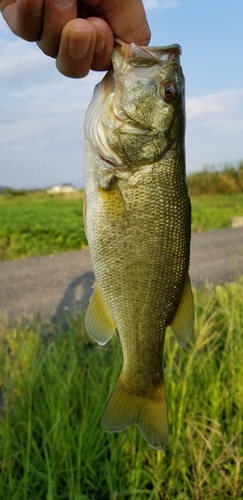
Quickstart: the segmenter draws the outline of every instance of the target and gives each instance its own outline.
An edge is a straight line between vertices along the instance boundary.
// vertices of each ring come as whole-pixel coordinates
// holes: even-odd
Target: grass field
[[[82,212],[83,208],[83,191],[69,195],[49,195],[44,192],[30,193],[32,192],[18,195],[10,194],[4,194],[0,195],[0,260],[10,260],[20,258],[80,249],[87,244],[84,232]]]
[[[200,231],[211,230],[226,228],[231,226],[231,218],[237,216],[243,216],[243,192],[235,195],[207,195],[195,197],[196,196],[191,197],[192,205],[192,231],[196,232]]]
[[[0,260],[8,260],[80,249],[87,244],[84,232],[82,213],[83,203],[83,192],[67,196],[59,195],[52,196],[42,192],[28,193],[17,196],[13,194],[5,195],[0,195]],[[232,216],[243,216],[243,193],[217,195],[192,196],[192,231],[200,231],[230,227]]]
[[[135,427],[118,434],[105,434],[99,424],[107,397],[117,378],[122,362],[119,342],[116,337],[106,346],[101,348],[90,341],[85,331],[82,315],[69,317],[69,329],[65,333],[51,324],[41,325],[36,319],[31,327],[20,324],[11,329],[1,320],[0,333],[0,383],[3,401],[0,414],[0,498],[6,500],[210,500],[242,499],[243,492],[243,279],[211,290],[195,291],[196,314],[194,336],[188,348],[180,350],[171,334],[167,332],[164,358],[169,410],[170,434],[168,449],[164,454],[148,447]]]
[[[149,448],[135,426],[118,434],[105,434],[99,422],[108,396],[121,370],[122,356],[118,337],[114,337],[106,347],[96,346],[89,338],[85,330],[83,313],[70,313],[67,319],[69,326],[64,332],[60,326],[49,323],[42,324],[38,318],[9,327],[7,318],[0,318],[0,500],[241,500],[243,494],[243,277],[236,282],[212,289],[194,290],[196,308],[194,333],[190,345],[181,351],[172,334],[167,332],[165,346],[164,365],[168,399],[170,430],[168,449],[163,453]],[[52,196],[40,193],[4,194],[0,195],[0,260],[5,260],[78,249],[87,244],[84,233],[82,215],[83,192],[68,196]],[[219,180],[219,176],[200,175],[202,189],[198,191],[198,178],[190,183],[193,210],[192,229],[197,231],[229,227],[231,217],[243,214],[243,195],[240,184],[243,168],[238,177],[234,170]],[[214,183],[215,188],[210,195],[203,192],[207,184],[211,190]]]

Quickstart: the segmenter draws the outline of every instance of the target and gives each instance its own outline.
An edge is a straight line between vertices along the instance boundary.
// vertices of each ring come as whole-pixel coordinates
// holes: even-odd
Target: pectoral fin
[[[93,293],[91,297],[85,318],[85,323],[88,334],[99,344],[102,345],[106,344],[114,334],[116,327],[115,323],[108,310],[101,293],[99,287],[95,283]]]
[[[189,274],[186,279],[184,288],[181,300],[178,308],[174,318],[170,326],[177,340],[180,347],[182,347],[190,340],[193,329],[194,319],[194,304]]]

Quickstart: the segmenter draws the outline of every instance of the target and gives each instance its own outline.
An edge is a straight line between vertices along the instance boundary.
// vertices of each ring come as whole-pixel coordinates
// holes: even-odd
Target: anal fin
[[[193,329],[194,321],[194,303],[190,280],[189,276],[188,274],[185,283],[183,293],[176,313],[173,320],[169,326],[172,330],[177,340],[180,347],[182,347],[190,340]]]
[[[93,293],[90,299],[89,305],[86,314],[85,319],[85,323],[88,334],[95,340],[98,344],[103,345],[107,343],[113,335],[116,329],[115,323],[105,303],[99,287],[95,283]]]

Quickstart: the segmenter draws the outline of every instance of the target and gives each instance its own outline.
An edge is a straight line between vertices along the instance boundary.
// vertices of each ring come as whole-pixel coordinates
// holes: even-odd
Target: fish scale
[[[99,343],[105,345],[117,329],[121,343],[123,355],[123,366],[121,374],[107,404],[102,421],[103,428],[107,431],[120,431],[135,423],[149,445],[158,449],[165,449],[168,437],[168,424],[166,394],[163,370],[163,351],[166,327],[170,325],[180,345],[189,341],[193,326],[194,309],[189,276],[191,210],[185,175],[184,132],[185,127],[184,104],[184,80],[179,61],[179,49],[177,45],[166,48],[140,47],[134,44],[128,45],[118,41],[112,54],[113,68],[97,88],[86,116],[85,126],[85,188],[86,194],[85,225],[96,281],[86,316],[87,332]],[[153,99],[153,110],[158,110],[151,113],[151,99]]]

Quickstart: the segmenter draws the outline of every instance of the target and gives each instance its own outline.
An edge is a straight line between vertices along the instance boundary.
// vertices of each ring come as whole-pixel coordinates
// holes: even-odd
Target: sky
[[[44,55],[35,43],[26,42],[14,36],[0,17],[0,185],[20,189],[46,188],[54,184],[70,183],[77,187],[84,187],[83,160],[83,123],[86,109],[92,97],[94,86],[103,77],[102,73],[92,72],[84,79],[71,79],[63,76],[56,69],[55,60]],[[187,116],[186,143],[187,173],[195,172],[213,164],[218,168],[226,162],[238,162],[243,156],[243,0],[143,0],[152,34],[151,45],[167,45],[179,42],[182,48],[181,62],[186,80],[186,112]]]

